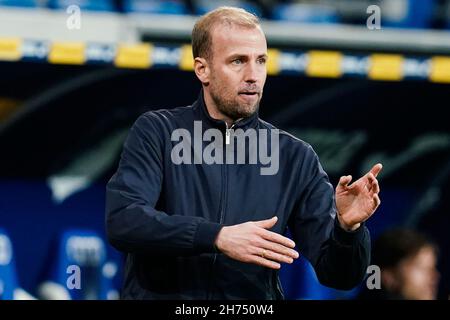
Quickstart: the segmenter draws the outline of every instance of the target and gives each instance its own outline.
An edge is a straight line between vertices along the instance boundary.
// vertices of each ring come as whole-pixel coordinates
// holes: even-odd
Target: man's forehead
[[[225,24],[219,24],[211,30],[212,44],[215,49],[230,51],[230,50],[235,51],[235,46],[238,46],[241,50],[256,49],[263,52],[260,53],[262,54],[266,53],[267,46],[265,36],[261,29],[258,27],[253,27]]]
[[[224,21],[222,22],[218,22],[212,25],[211,28],[211,34],[214,38],[214,36],[226,34],[226,35],[231,34],[258,34],[263,37],[265,38],[265,36],[260,26],[248,26]]]

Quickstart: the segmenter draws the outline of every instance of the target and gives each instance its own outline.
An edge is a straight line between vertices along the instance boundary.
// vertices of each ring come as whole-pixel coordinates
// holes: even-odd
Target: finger
[[[290,264],[293,262],[293,258],[283,255],[273,252],[269,250],[266,250],[263,257],[269,260],[281,263],[286,263]]]
[[[367,176],[368,181],[371,185],[376,179],[372,172],[369,172],[367,175]]]
[[[378,164],[374,165],[370,171],[374,176],[375,177],[377,177],[379,173],[382,169],[383,167],[381,163],[376,163]]]
[[[374,207],[375,209],[378,208],[378,207],[381,203],[381,201],[378,194],[375,194],[373,198],[374,203]]]
[[[262,220],[253,222],[260,227],[265,229],[269,229],[273,227],[276,223],[278,219],[277,216],[275,216],[270,219]]]
[[[343,188],[347,187],[350,182],[351,182],[352,178],[351,174],[346,176],[342,176],[339,181],[339,186],[343,187]]]
[[[266,240],[277,243],[286,247],[293,248],[295,247],[295,242],[290,239],[279,234],[271,231],[266,230],[262,230],[263,232],[259,235]]]
[[[258,255],[254,255],[251,262],[268,268],[275,269],[280,269],[281,265],[279,263],[263,258],[262,257]]]
[[[379,192],[379,190],[376,192],[374,190],[375,185],[376,185],[378,189],[379,189],[378,185],[378,181],[375,177],[372,172],[369,172],[367,175],[367,181],[368,181],[364,187],[370,192],[373,194],[378,192]]]
[[[372,194],[377,194],[381,191],[380,190],[379,184],[377,179],[376,179],[372,182],[371,189]]]
[[[365,177],[364,177],[359,180],[362,180],[364,184],[364,191],[370,191],[372,188],[372,182],[376,180],[375,179],[374,175],[370,172],[368,172]]]
[[[285,246],[275,243],[266,240],[262,240],[261,244],[261,248],[266,249],[278,254],[291,258],[295,259],[299,257],[299,256],[298,252]]]
[[[255,255],[259,255],[263,258],[273,261],[283,263],[289,263],[289,264],[293,262],[293,258],[285,255],[274,252],[270,250],[268,250],[261,248],[256,248],[257,252],[255,252]]]

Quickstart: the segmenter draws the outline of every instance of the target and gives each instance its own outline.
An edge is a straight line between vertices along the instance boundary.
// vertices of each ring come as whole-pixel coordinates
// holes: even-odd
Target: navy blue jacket
[[[194,136],[194,121],[202,121],[202,131],[215,127],[225,133],[226,123],[209,117],[202,94],[192,106],[147,112],[139,117],[132,127],[124,146],[118,169],[107,185],[106,206],[106,228],[109,241],[115,248],[126,253],[125,279],[121,297],[125,299],[282,299],[283,295],[277,271],[256,265],[236,261],[215,250],[214,241],[223,226],[278,217],[278,223],[270,230],[284,235],[289,227],[301,255],[310,260],[321,284],[339,289],[349,289],[360,283],[364,278],[370,255],[370,239],[368,230],[364,225],[354,232],[346,232],[337,224],[334,190],[315,153],[310,145],[280,130],[279,139],[279,172],[273,175],[260,175],[262,164],[176,164],[171,160],[171,149],[179,142],[170,140],[174,129],[184,128]],[[234,129],[276,129],[261,119],[256,114],[237,122]]]

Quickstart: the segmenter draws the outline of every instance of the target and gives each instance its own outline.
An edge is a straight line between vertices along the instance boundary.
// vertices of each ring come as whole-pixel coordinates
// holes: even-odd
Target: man
[[[364,290],[360,297],[361,299],[414,300],[436,300],[438,283],[440,275],[437,269],[437,247],[421,233],[411,229],[405,228],[394,228],[383,233],[374,243],[373,258],[373,263],[379,267],[381,271],[381,289]]]
[[[294,247],[313,264],[319,280],[325,285],[341,289],[349,289],[357,285],[365,275],[370,253],[369,233],[363,224],[374,212],[380,203],[377,176],[382,166],[378,163],[364,176],[351,184],[352,176],[341,177],[335,193],[311,146],[259,119],[258,110],[266,77],[267,46],[265,37],[256,17],[241,9],[222,7],[200,18],[192,31],[192,41],[195,73],[203,86],[198,99],[192,106],[144,113],[134,124],[125,143],[118,170],[107,185],[106,217],[107,233],[111,244],[127,254],[124,288],[121,295],[125,299],[282,299],[283,295],[278,275],[282,263],[292,263],[299,255]],[[238,154],[230,147],[235,138],[249,133],[258,132],[257,140],[251,138],[240,162],[234,163],[245,143],[237,144]],[[260,156],[268,149],[275,158],[272,170],[264,171],[267,161],[254,162],[257,148]],[[289,226],[295,241],[283,236]],[[198,134],[204,138],[200,143],[196,143]]]

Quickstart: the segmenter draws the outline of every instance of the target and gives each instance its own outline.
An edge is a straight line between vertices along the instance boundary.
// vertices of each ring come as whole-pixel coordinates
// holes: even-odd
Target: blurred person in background
[[[437,263],[437,247],[423,234],[412,229],[404,228],[396,228],[384,232],[374,243],[373,250],[373,264],[378,266],[381,271],[381,289],[364,290],[360,297],[362,299],[409,300],[434,300],[437,296],[438,283],[440,275],[436,267]]]

